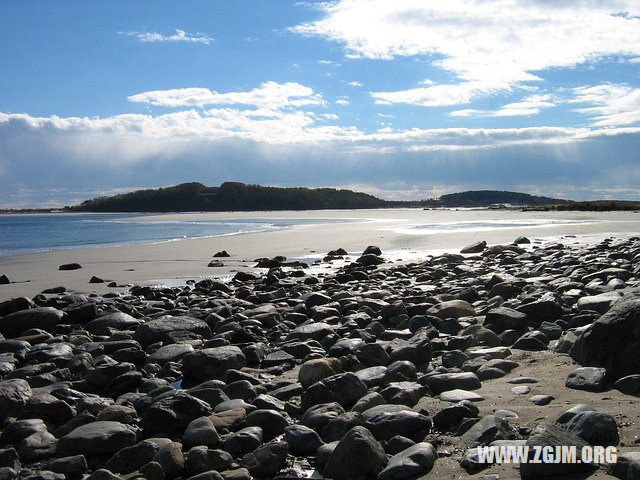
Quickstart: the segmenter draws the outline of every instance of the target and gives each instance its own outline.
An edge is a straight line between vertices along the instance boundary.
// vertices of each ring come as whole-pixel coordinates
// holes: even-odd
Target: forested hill
[[[165,188],[141,190],[113,196],[96,198],[82,202],[80,205],[65,208],[69,211],[104,212],[163,212],[186,211],[254,211],[277,210],[352,209],[375,208],[402,206],[408,203],[385,201],[364,193],[328,188],[313,189],[296,187],[291,188],[268,187],[232,182],[227,182],[217,187],[210,187],[194,182]]]
[[[174,212],[197,211],[253,211],[286,210],[351,209],[407,207],[487,207],[497,204],[506,204],[520,206],[560,205],[571,203],[571,201],[514,192],[485,190],[448,194],[436,199],[400,202],[383,200],[368,194],[343,189],[294,187],[290,188],[269,187],[232,182],[226,182],[218,187],[208,187],[200,183],[192,182],[164,188],[140,190],[114,196],[94,198],[72,207],[64,207],[68,211],[91,212]]]
[[[519,206],[554,205],[571,203],[573,201],[541,196],[536,196],[524,193],[504,191],[486,190],[468,191],[457,193],[443,195],[436,199],[432,199],[423,201],[424,206],[437,207],[485,207],[497,204],[501,204]]]

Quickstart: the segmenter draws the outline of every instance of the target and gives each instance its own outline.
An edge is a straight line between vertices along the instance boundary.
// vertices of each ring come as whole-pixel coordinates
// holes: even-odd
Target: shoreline
[[[0,275],[7,275],[13,283],[0,286],[0,302],[18,296],[32,297],[48,288],[63,286],[70,291],[104,294],[110,292],[126,292],[127,287],[115,288],[107,286],[110,280],[120,285],[143,284],[153,279],[196,278],[218,277],[253,269],[255,259],[280,255],[293,259],[325,256],[329,250],[343,248],[350,253],[359,254],[369,245],[377,245],[391,257],[387,259],[396,263],[402,257],[415,257],[414,252],[448,251],[456,253],[467,245],[482,240],[490,244],[510,243],[521,234],[535,241],[552,240],[561,236],[576,235],[567,242],[579,242],[579,237],[598,236],[631,236],[640,234],[640,215],[632,212],[532,212],[460,210],[376,209],[372,210],[328,210],[316,211],[196,213],[147,216],[143,221],[216,220],[252,218],[289,219],[345,219],[341,222],[295,225],[279,230],[152,243],[70,249],[0,257]],[[416,232],[407,233],[407,229],[426,224],[444,224],[448,222],[497,222],[501,224],[523,219],[548,223],[544,225],[511,226],[486,230],[462,230],[446,232]],[[225,267],[207,267],[214,254],[223,250],[229,251],[230,259],[221,258]],[[83,269],[59,272],[58,267],[67,263],[79,263]],[[89,284],[92,275],[108,281],[104,283]],[[570,221],[575,223],[548,224],[550,220]]]

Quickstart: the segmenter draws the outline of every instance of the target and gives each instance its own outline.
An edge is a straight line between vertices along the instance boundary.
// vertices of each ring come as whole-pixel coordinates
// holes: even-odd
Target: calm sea
[[[269,219],[157,221],[140,218],[148,215],[125,214],[96,214],[66,215],[62,214],[40,215],[10,215],[0,216],[0,256],[55,250],[104,246],[165,242],[185,239],[210,237],[284,229],[298,224],[321,223],[347,220],[315,219]]]

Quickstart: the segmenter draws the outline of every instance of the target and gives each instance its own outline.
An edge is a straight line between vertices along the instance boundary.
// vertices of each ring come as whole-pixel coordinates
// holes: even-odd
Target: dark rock
[[[637,374],[640,370],[640,324],[637,320],[640,316],[640,293],[637,291],[629,294],[619,301],[605,314],[586,328],[577,339],[570,351],[570,356],[583,366],[600,367],[606,368],[613,381],[628,375]]]
[[[141,325],[137,328],[133,338],[144,346],[158,342],[162,342],[165,344],[178,343],[200,338],[209,338],[212,334],[210,329],[205,321],[187,316],[179,316],[175,317],[167,315],[147,322]]]
[[[3,275],[0,276],[0,285],[12,284],[8,276],[3,274]]]
[[[613,386],[618,390],[626,394],[633,395],[640,395],[640,374],[635,374],[633,375],[629,375],[621,378],[616,381]]]
[[[219,347],[207,348],[199,350],[184,356],[182,360],[182,371],[185,376],[198,379],[205,380],[222,377],[227,370],[232,369],[239,369],[245,366],[247,360],[239,347],[235,346],[221,346]]]
[[[123,312],[113,312],[99,317],[85,325],[84,328],[91,333],[98,335],[110,335],[113,331],[130,330],[137,328],[137,326],[142,322]]]
[[[214,258],[226,258],[230,257],[230,254],[225,250],[223,250],[218,252],[213,255]]]
[[[436,394],[455,389],[470,390],[481,388],[481,382],[475,373],[469,372],[464,372],[462,373],[448,373],[432,375],[427,378],[427,384],[432,391]]]
[[[8,379],[0,382],[0,417],[4,418],[9,417],[16,417],[20,412],[32,394],[32,390],[27,381],[20,379]]]
[[[285,439],[292,453],[299,455],[314,455],[319,447],[324,444],[317,432],[310,428],[303,425],[291,425],[286,427],[284,431]]]
[[[80,264],[76,263],[70,263],[68,264],[64,264],[59,266],[58,270],[67,271],[81,269],[82,267]]]
[[[585,441],[574,435],[558,427],[551,424],[542,424],[536,428],[525,444],[529,451],[528,456],[529,462],[520,464],[520,472],[522,477],[529,478],[537,478],[570,474],[592,470],[592,465],[584,463],[570,463],[566,462],[550,463],[533,463],[532,461],[535,454],[535,446],[542,447],[549,446],[554,447],[554,452],[556,446],[575,446],[579,453],[583,447],[588,445]]]
[[[394,410],[385,405],[376,407],[378,413],[372,414],[368,414],[370,410],[363,413],[365,417],[365,426],[374,436],[377,440],[388,440],[397,435],[401,435],[413,439],[417,439],[429,432],[432,422],[427,416],[407,409],[399,410]]]
[[[468,401],[463,401],[444,408],[434,415],[433,419],[433,423],[436,428],[442,431],[447,431],[456,428],[464,418],[475,418],[478,416],[479,410],[475,405]]]
[[[465,247],[460,250],[460,253],[465,254],[481,253],[485,250],[487,246],[487,242],[483,240],[469,245]]]
[[[22,310],[12,313],[0,318],[0,333],[8,338],[13,338],[30,329],[40,329],[50,333],[54,333],[58,324],[62,322],[64,312],[52,307],[39,307],[26,310]]]
[[[354,373],[348,372],[328,377],[310,386],[301,396],[303,408],[307,409],[312,406],[322,403],[336,402],[346,408],[350,408],[359,399],[367,393],[367,387]]]
[[[182,437],[182,443],[188,447],[202,445],[208,447],[215,447],[220,443],[221,439],[213,423],[209,417],[204,416],[192,420],[187,426]]]
[[[564,385],[568,388],[593,392],[600,392],[606,390],[608,386],[607,377],[608,372],[605,368],[589,367],[583,367],[575,370],[569,374]]]
[[[528,323],[528,318],[526,314],[510,308],[504,307],[498,307],[488,311],[485,318],[484,326],[499,334],[509,329],[520,330],[527,327]]]
[[[178,434],[182,434],[190,423],[197,418],[205,416],[211,413],[211,407],[207,403],[192,396],[184,392],[179,392],[175,394],[159,400],[152,404],[143,415],[141,423],[146,436],[151,436],[159,433]]]
[[[263,440],[263,430],[259,427],[256,426],[252,427],[246,427],[228,436],[225,441],[225,450],[235,456],[240,456],[253,451],[261,445]]]
[[[128,474],[137,471],[144,465],[153,460],[160,448],[157,444],[147,440],[131,446],[123,448],[115,453],[102,467],[116,474]]]
[[[74,456],[64,457],[54,460],[47,464],[47,469],[51,471],[63,474],[67,479],[80,478],[88,471],[88,467],[86,459],[83,455],[76,455]]]
[[[275,410],[267,409],[259,409],[248,414],[245,423],[248,426],[257,426],[261,428],[267,438],[272,438],[283,433],[285,429],[290,423],[289,419],[282,413]]]
[[[30,435],[19,442],[18,451],[21,459],[26,462],[31,462],[48,458],[53,457],[56,452],[58,440],[51,434],[45,431],[40,431]]]
[[[190,474],[193,475],[213,470],[220,471],[226,470],[233,464],[233,459],[229,453],[219,449],[209,449],[203,446],[198,446],[190,449],[187,453],[186,458],[185,467]]]
[[[494,415],[487,415],[474,425],[466,432],[461,437],[461,443],[470,447],[482,445],[487,445],[496,440],[505,440],[514,438],[515,433],[506,420]]]
[[[416,444],[397,454],[391,457],[386,468],[378,475],[377,480],[396,480],[413,479],[425,475],[430,472],[438,456],[434,447],[428,442]]]
[[[615,462],[610,463],[607,467],[607,472],[611,475],[622,480],[635,479],[640,478],[640,452],[636,451],[630,451],[632,452],[619,453]]]
[[[382,447],[370,432],[365,427],[354,427],[340,440],[333,450],[323,470],[325,476],[339,480],[343,479],[348,480],[360,477],[374,477],[383,469],[387,462],[386,456]]]
[[[269,477],[274,475],[279,472],[281,468],[285,467],[288,450],[288,446],[286,442],[272,442],[262,446],[251,452],[243,456],[240,463],[248,469],[252,475],[260,477]]]
[[[578,413],[568,421],[565,427],[568,432],[581,438],[591,445],[610,446],[615,446],[619,444],[619,437],[617,425],[615,419],[610,415],[603,413],[592,411],[586,411]]]
[[[89,455],[104,455],[112,453],[134,444],[136,440],[136,432],[132,427],[117,422],[98,421],[78,427],[68,434],[59,439],[59,453],[65,456],[78,454]]]
[[[512,348],[517,349],[529,351],[542,351],[546,350],[549,340],[541,331],[534,331],[528,332],[521,336],[512,346]]]

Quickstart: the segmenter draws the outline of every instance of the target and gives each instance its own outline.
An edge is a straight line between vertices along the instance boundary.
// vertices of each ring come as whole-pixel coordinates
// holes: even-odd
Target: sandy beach
[[[104,293],[111,291],[127,291],[126,285],[145,283],[179,282],[192,277],[224,276],[254,267],[256,258],[282,255],[290,259],[321,259],[329,250],[343,248],[356,257],[369,245],[379,245],[388,261],[414,261],[442,251],[455,252],[473,242],[484,240],[489,244],[511,243],[517,236],[525,235],[535,243],[560,239],[566,243],[598,241],[607,236],[627,237],[640,234],[640,214],[636,212],[525,212],[514,210],[464,210],[381,209],[377,210],[329,210],[315,211],[196,213],[161,215],[142,218],[148,221],[156,221],[259,218],[278,219],[344,219],[345,222],[300,225],[284,230],[151,244],[66,250],[0,257],[0,273],[8,276],[13,283],[0,286],[0,301],[19,296],[31,297],[48,288],[63,286],[72,291]],[[207,268],[214,254],[224,249],[232,256],[222,259],[224,267]],[[82,269],[71,271],[58,271],[60,265],[73,262],[81,263]],[[108,281],[100,284],[90,284],[89,280],[93,275]],[[316,270],[330,269],[332,265],[322,264]],[[107,287],[111,280],[124,287]]]

